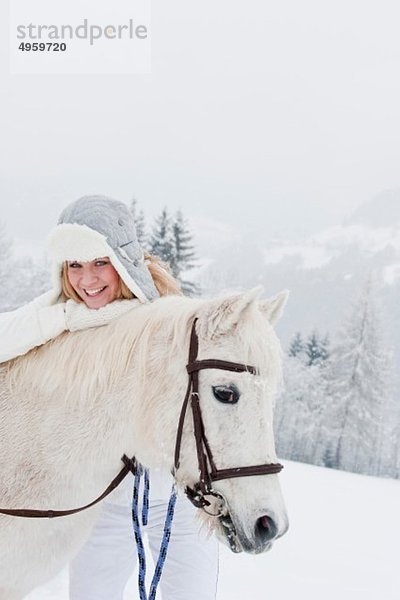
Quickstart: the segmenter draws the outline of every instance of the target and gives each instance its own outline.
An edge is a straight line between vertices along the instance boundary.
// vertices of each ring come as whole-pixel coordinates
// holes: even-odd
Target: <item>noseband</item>
[[[256,375],[258,370],[253,366],[215,359],[198,360],[198,337],[196,331],[196,325],[197,319],[195,319],[191,331],[188,363],[186,367],[188,374],[188,385],[179,420],[175,448],[174,469],[176,473],[179,468],[183,428],[189,402],[191,406],[194,428],[194,433],[200,479],[193,487],[186,487],[185,492],[190,501],[198,508],[206,509],[211,503],[205,496],[212,496],[218,499],[222,506],[219,513],[212,516],[221,516],[224,512],[225,501],[221,494],[215,491],[212,486],[213,482],[225,479],[279,473],[284,467],[278,463],[272,463],[224,469],[217,469],[210,446],[205,433],[205,429],[200,407],[199,386],[199,371],[203,369],[213,369],[224,370],[238,373],[245,372]]]

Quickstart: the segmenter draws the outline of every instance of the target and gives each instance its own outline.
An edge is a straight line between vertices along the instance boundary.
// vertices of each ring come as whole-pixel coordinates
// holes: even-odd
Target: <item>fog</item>
[[[0,8],[1,38],[0,159],[1,220],[6,222],[9,235],[42,240],[66,203],[87,193],[104,193],[128,202],[134,195],[150,218],[166,204],[173,210],[180,208],[197,223],[225,224],[233,230],[254,230],[259,235],[297,236],[341,221],[359,205],[384,189],[399,186],[400,90],[398,71],[400,48],[398,29],[400,9],[396,1],[370,2],[350,0],[327,3],[289,0],[280,3],[258,0],[242,3],[204,1],[199,5],[174,1],[152,3],[152,75],[9,75],[7,42],[14,43],[9,31],[5,5]]]

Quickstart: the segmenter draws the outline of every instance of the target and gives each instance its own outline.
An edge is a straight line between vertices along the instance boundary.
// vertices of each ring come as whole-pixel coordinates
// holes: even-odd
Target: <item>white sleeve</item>
[[[56,337],[66,329],[65,318],[65,303],[60,303],[48,305],[47,300],[48,295],[46,294],[34,300],[28,304],[12,312],[0,313],[0,363],[24,354],[33,348],[39,346]]]

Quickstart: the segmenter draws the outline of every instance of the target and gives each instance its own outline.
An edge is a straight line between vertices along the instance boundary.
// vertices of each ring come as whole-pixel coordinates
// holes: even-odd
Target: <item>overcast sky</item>
[[[0,10],[1,35],[0,164],[1,219],[7,223],[9,234],[35,239],[43,238],[66,203],[86,193],[105,193],[128,202],[134,194],[149,217],[166,204],[172,209],[180,208],[194,220],[226,223],[231,228],[292,235],[316,230],[337,222],[363,202],[383,190],[399,186],[400,94],[399,72],[400,58],[400,9],[397,1],[336,0],[331,2],[312,1],[208,0],[198,3],[152,0],[152,75],[9,76],[7,57],[7,17],[3,4]]]

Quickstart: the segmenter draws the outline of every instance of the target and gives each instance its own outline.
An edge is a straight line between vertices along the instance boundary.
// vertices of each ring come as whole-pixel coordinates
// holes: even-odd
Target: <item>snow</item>
[[[46,255],[46,246],[43,240],[42,241],[38,240],[15,238],[13,241],[13,250],[16,257],[19,258],[31,257],[33,259],[37,261],[43,260]]]
[[[222,221],[203,216],[192,216],[187,217],[191,232],[194,232],[194,239],[197,251],[200,256],[211,257],[216,253],[232,244],[239,242],[239,237],[235,227]]]
[[[285,468],[280,477],[287,503],[291,523],[289,531],[282,539],[277,541],[270,552],[261,556],[235,555],[221,545],[219,586],[216,600],[240,600],[250,598],[254,600],[321,600],[399,600],[398,541],[400,537],[400,481],[376,478],[336,471],[299,463],[285,462]],[[67,572],[65,571],[51,582],[30,594],[25,600],[67,600]],[[136,600],[136,580],[132,577],[125,591],[124,600]]]
[[[265,249],[264,254],[265,264],[278,264],[285,259],[298,260],[298,268],[308,270],[324,267],[344,253],[347,247],[355,246],[366,256],[381,252],[388,248],[398,252],[400,248],[400,226],[395,224],[391,227],[374,227],[366,225],[357,224],[353,225],[340,225],[329,228],[295,243],[286,241],[276,241]],[[397,272],[389,275],[397,276]]]
[[[304,269],[312,269],[319,268],[326,265],[331,261],[332,257],[323,246],[317,244],[312,241],[307,241],[303,244],[298,244],[286,243],[272,247],[268,247],[264,252],[264,258],[265,264],[277,264],[286,258],[297,258],[301,261],[299,266]]]
[[[397,250],[400,248],[400,229],[399,225],[395,224],[391,227],[376,227],[357,224],[359,225],[336,226],[328,229],[316,235],[311,238],[314,242],[326,245],[334,249],[339,249],[351,245],[358,245],[362,251],[368,254],[373,254],[381,251],[390,246]]]
[[[383,268],[383,281],[388,285],[392,285],[399,279],[400,275],[400,263],[396,262],[397,263],[390,264]]]

